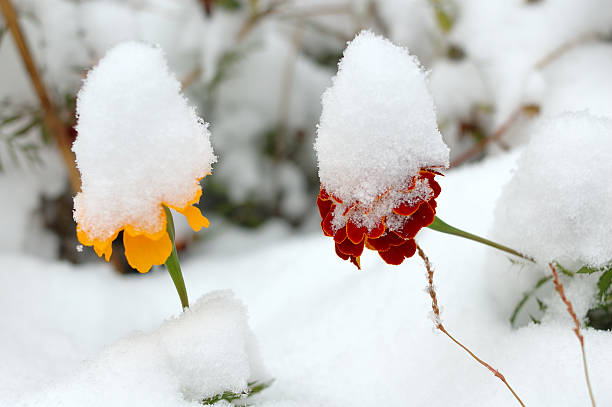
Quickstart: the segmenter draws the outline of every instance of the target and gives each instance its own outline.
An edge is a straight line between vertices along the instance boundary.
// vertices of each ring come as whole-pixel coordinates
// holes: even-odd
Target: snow
[[[269,375],[276,379],[273,385],[249,402],[257,406],[382,406],[407,404],[439,406],[516,405],[515,400],[496,378],[433,328],[427,316],[430,310],[422,263],[416,257],[398,267],[385,265],[373,252],[362,255],[362,273],[340,260],[329,250],[329,241],[319,233],[296,236],[279,231],[264,236],[258,233],[237,243],[234,236],[216,236],[216,250],[192,250],[193,256],[182,260],[188,292],[194,299],[211,290],[232,289],[248,308],[249,320]],[[114,274],[107,264],[77,266],[39,261],[22,254],[0,256],[0,308],[17,310],[6,314],[1,340],[0,403],[8,406],[23,405],[24,400],[49,400],[48,396],[91,396],[75,405],[94,405],[124,383],[112,371],[135,374],[129,363],[136,360],[146,372],[131,389],[132,401],[152,401],[149,405],[182,406],[196,404],[184,398],[176,383],[167,381],[172,368],[166,357],[196,370],[187,354],[197,361],[209,346],[193,332],[208,333],[203,314],[219,322],[204,306],[192,315],[198,321],[180,318],[158,327],[161,321],[176,313],[178,306],[168,275],[160,270],[127,278]],[[436,285],[447,329],[483,359],[502,372],[528,405],[580,406],[588,403],[577,341],[563,311],[553,311],[550,319],[515,330],[490,302],[495,294],[489,286],[499,277],[495,270],[518,276],[505,255],[469,241],[423,229],[418,241],[434,264]],[[493,208],[516,161],[515,153],[452,171],[441,180],[438,214],[450,223],[485,236],[494,220]],[[612,395],[607,390],[607,374],[612,358],[610,333],[585,328],[583,332],[595,397],[600,405],[612,404]],[[179,356],[158,345],[140,349],[153,338],[171,338],[172,325],[189,327],[183,337],[185,354]],[[571,300],[581,291],[569,284],[565,287]],[[153,401],[139,389],[150,389],[159,401]],[[179,379],[196,384],[201,377]],[[219,338],[211,338],[212,344],[223,344]],[[122,349],[133,351],[114,357]],[[574,384],[560,390],[559,383]],[[100,380],[88,381],[97,372]],[[129,334],[135,329],[146,333]],[[147,369],[161,364],[162,369]],[[161,348],[164,356],[155,355]]]
[[[526,1],[493,2],[486,0],[466,0],[461,3],[459,16],[450,35],[450,41],[461,46],[470,58],[475,61],[482,70],[484,78],[491,90],[496,109],[494,116],[495,127],[500,125],[518,105],[525,103],[524,96],[528,93],[529,77],[533,71],[539,70],[558,50],[566,48],[572,43],[584,41],[585,38],[607,35],[612,24],[612,10],[606,0],[594,0],[577,3],[572,0],[540,1],[532,4]],[[576,76],[582,71],[576,70]]]
[[[518,163],[516,173],[505,188],[498,205],[495,229],[495,233],[499,240],[545,264],[552,261],[579,267],[585,265],[601,268],[612,260],[612,237],[608,231],[612,220],[612,207],[603,203],[612,202],[612,187],[604,175],[612,172],[612,120],[605,118],[599,118],[583,112],[579,113],[567,113],[546,119],[536,128]]]
[[[569,50],[555,61],[547,66],[542,72],[545,88],[541,97],[542,113],[550,116],[560,114],[566,111],[581,111],[585,110],[594,115],[612,117],[612,104],[608,96],[612,91],[612,82],[607,74],[608,68],[612,63],[612,46],[605,44],[588,44]],[[578,74],[588,71],[588,75]]]
[[[71,406],[86,405],[141,406],[194,405],[198,401],[228,391],[239,393],[246,390],[248,381],[266,378],[252,333],[248,327],[245,307],[227,290],[208,294],[197,301],[189,310],[177,317],[169,319],[151,333],[132,333],[102,350],[96,358],[84,364],[66,380],[59,382],[32,398],[26,397],[21,405],[66,405]]]
[[[163,215],[161,203],[181,208],[189,204],[200,190],[199,180],[211,171],[211,165],[216,159],[209,140],[208,124],[203,121],[180,93],[180,83],[169,71],[162,49],[153,46],[134,42],[127,42],[113,48],[88,75],[78,96],[77,105],[78,122],[76,128],[78,135],[73,147],[82,177],[82,191],[75,198],[75,218],[81,229],[93,239],[106,240],[128,223],[138,229],[152,233],[159,231],[160,219]]]
[[[159,44],[165,53],[141,43],[122,64],[119,84],[100,86],[120,102],[101,106],[104,98],[92,97],[94,114],[128,116],[126,88],[167,94],[165,102],[151,97],[143,120],[114,121],[92,123],[90,161],[106,170],[92,185],[101,190],[111,183],[126,187],[95,200],[97,208],[140,207],[161,188],[151,182],[176,176],[174,160],[184,166],[191,156],[165,160],[184,147],[158,133],[161,123],[184,123],[190,130],[180,136],[209,137],[180,93],[178,82],[200,70],[185,93],[211,123],[215,150],[221,158],[213,177],[233,205],[255,201],[291,220],[311,214],[301,229],[275,218],[254,231],[231,227],[226,219],[210,213],[214,226],[203,235],[176,237],[191,243],[180,255],[190,298],[201,300],[182,316],[171,279],[161,267],[145,275],[117,275],[107,263],[72,265],[55,258],[59,237],[43,230],[41,197],[54,198],[66,187],[60,158],[45,153],[43,170],[6,166],[4,145],[0,145],[4,168],[0,175],[0,307],[3,324],[0,336],[0,405],[98,405],[197,406],[200,398],[224,388],[243,389],[247,380],[275,377],[275,384],[247,403],[263,407],[428,405],[439,406],[518,405],[496,378],[433,328],[422,262],[416,256],[393,268],[368,250],[361,258],[362,272],[337,259],[320,229],[311,187],[318,187],[311,148],[317,120],[321,115],[318,146],[327,138],[331,180],[346,188],[345,208],[353,195],[388,171],[382,187],[391,199],[419,161],[414,149],[430,142],[441,166],[448,156],[435,122],[455,157],[475,145],[461,125],[475,125],[482,136],[491,135],[516,109],[526,104],[538,105],[541,120],[523,114],[483,154],[485,161],[452,169],[436,179],[443,186],[436,213],[448,223],[536,256],[540,264],[531,265],[476,243],[424,229],[416,238],[435,266],[434,280],[447,329],[505,376],[528,406],[587,406],[580,352],[569,315],[550,282],[538,288],[519,314],[513,329],[508,319],[525,293],[550,272],[543,263],[553,258],[572,271],[585,264],[600,266],[610,261],[610,190],[611,44],[612,11],[607,0],[484,1],[439,2],[457,17],[450,32],[440,30],[429,0],[360,0],[337,5],[323,0],[288,2],[256,22],[249,34],[238,40],[237,33],[252,18],[251,6],[228,12],[217,1],[212,17],[203,16],[200,1],[14,0],[35,61],[64,118],[73,117],[71,99],[82,82],[82,74],[112,47],[125,40]],[[9,34],[0,41],[0,98],[27,112],[38,103]],[[583,328],[586,350],[597,405],[612,405],[608,376],[612,358],[611,333]],[[581,322],[596,302],[598,273],[560,278]],[[366,27],[389,37],[398,47],[367,32],[351,43],[321,110],[320,95],[330,84],[334,69],[327,65],[355,33]],[[270,134],[287,143],[284,158],[264,152]],[[126,171],[112,159],[137,154],[137,170]],[[145,73],[134,58],[146,54],[156,61]],[[139,174],[147,175],[144,189],[126,185]],[[382,201],[370,213],[387,213],[391,201]],[[175,218],[178,236],[188,227],[182,216]],[[423,199],[429,192],[423,183],[411,198]],[[410,157],[411,165],[387,159],[392,155]],[[166,120],[171,115],[189,117],[188,121]],[[238,56],[219,70],[227,55]],[[163,150],[164,158],[142,155]],[[543,314],[535,298],[548,307]],[[263,11],[271,2],[256,2]],[[462,51],[450,56],[449,47]]]
[[[409,55],[408,51],[368,31],[363,31],[347,46],[332,85],[325,92],[322,98],[323,107],[315,144],[318,159],[321,184],[328,192],[349,203],[358,201],[367,206],[374,202],[376,198],[390,189],[405,189],[412,177],[418,174],[419,169],[435,167],[444,168],[448,166],[448,148],[444,143],[437,128],[432,98],[428,91],[424,73],[415,57]]]

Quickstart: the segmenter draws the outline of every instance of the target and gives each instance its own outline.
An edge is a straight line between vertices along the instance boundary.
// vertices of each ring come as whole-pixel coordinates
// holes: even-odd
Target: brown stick
[[[572,304],[566,296],[564,290],[564,288],[559,279],[557,270],[552,263],[548,263],[552,271],[555,289],[559,294],[566,307],[568,312],[573,320],[575,326],[573,330],[580,344],[581,349],[584,373],[588,391],[592,406],[596,406],[591,386],[586,358],[584,343],[584,339],[580,331],[580,324]]]
[[[479,363],[488,369],[496,377],[503,382],[521,406],[525,407],[525,405],[514,390],[509,384],[503,375],[496,369],[478,357],[469,349],[450,334],[442,324],[440,316],[440,310],[438,304],[437,296],[433,282],[434,270],[428,258],[419,245],[417,245],[417,250],[424,263],[427,273],[427,289],[432,301],[432,309],[434,316],[434,327],[442,332],[456,344],[464,350]]]
[[[471,159],[479,153],[491,142],[500,140],[501,138],[521,115],[523,108],[519,107],[511,113],[511,114],[497,130],[495,130],[491,136],[485,138],[451,162],[451,167],[456,167]]]
[[[58,144],[61,153],[67,167],[71,187],[74,192],[78,192],[80,188],[80,177],[75,164],[75,158],[71,148],[72,141],[66,124],[62,121],[49,97],[46,89],[42,81],[28,47],[22,31],[14,8],[10,0],[0,0],[0,8],[5,19],[7,26],[13,37],[38,98],[44,115],[43,118],[45,125]]]

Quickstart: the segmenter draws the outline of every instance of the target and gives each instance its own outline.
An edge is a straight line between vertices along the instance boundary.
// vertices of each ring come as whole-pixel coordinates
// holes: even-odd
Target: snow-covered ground
[[[276,378],[274,385],[249,401],[258,406],[514,406],[517,402],[494,376],[433,328],[422,262],[417,256],[396,267],[386,265],[373,251],[362,256],[362,272],[335,256],[332,241],[319,233],[290,234],[273,227],[269,233],[259,233],[237,239],[235,234],[218,234],[215,241],[198,243],[184,256],[183,269],[192,302],[214,290],[231,290],[248,310],[248,321],[259,349],[255,349],[239,303],[226,293],[204,298],[217,312],[198,305],[177,320],[180,306],[169,277],[161,268],[144,275],[118,276],[107,263],[77,266],[6,252],[0,256],[0,308],[3,312],[0,342],[0,405],[133,406],[196,406],[193,385],[212,389],[210,372],[227,373],[224,362],[237,366],[227,378],[228,386],[239,386],[242,380]],[[583,406],[589,404],[578,343],[564,307],[552,290],[543,298],[549,303],[548,319],[514,330],[510,327],[508,311],[522,298],[516,284],[530,270],[512,264],[505,255],[474,243],[423,229],[416,238],[435,265],[435,279],[446,328],[504,375],[528,406]],[[489,234],[497,200],[514,167],[518,154],[497,156],[477,165],[452,170],[441,181],[438,216],[452,224],[483,235]],[[599,406],[612,405],[607,372],[612,362],[612,336],[607,332],[584,329],[584,338],[594,392]],[[570,300],[590,280],[565,281]]]

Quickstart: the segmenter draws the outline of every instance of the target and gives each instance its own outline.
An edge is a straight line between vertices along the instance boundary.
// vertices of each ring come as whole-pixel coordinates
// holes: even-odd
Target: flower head
[[[201,197],[200,180],[209,173],[215,158],[209,139],[208,125],[196,115],[194,108],[189,107],[180,90],[180,84],[169,71],[162,49],[141,43],[128,42],[116,46],[90,71],[84,84],[78,95],[77,106],[78,122],[76,128],[78,135],[73,147],[82,179],[82,186],[74,201],[74,217],[77,223],[77,237],[82,244],[93,247],[97,254],[109,259],[112,252],[112,242],[122,230],[126,256],[130,265],[141,272],[146,272],[154,265],[163,264],[171,253],[172,243],[166,228],[167,222],[164,206],[175,209],[186,217],[194,231],[208,226],[209,222],[195,205]]]
[[[433,222],[440,188],[435,179],[439,169],[448,167],[448,150],[437,128],[432,99],[427,88],[425,76],[416,59],[405,50],[370,32],[366,31],[359,34],[347,47],[332,85],[323,96],[323,108],[315,145],[318,157],[321,187],[317,202],[322,219],[321,224],[324,234],[334,238],[336,252],[341,259],[349,260],[360,268],[359,258],[364,248],[376,250],[387,264],[398,264],[415,253],[416,247],[414,238],[419,230]]]

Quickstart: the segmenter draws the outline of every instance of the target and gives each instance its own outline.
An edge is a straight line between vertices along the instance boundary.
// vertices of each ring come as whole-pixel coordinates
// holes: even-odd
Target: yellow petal
[[[101,257],[104,255],[106,261],[109,261],[110,257],[112,253],[112,241],[114,238],[112,239],[107,240],[109,241],[104,241],[94,240],[93,244],[94,250],[99,257]]]
[[[109,261],[112,253],[112,241],[118,236],[118,231],[112,236],[106,240],[91,239],[81,228],[77,226],[77,238],[80,243],[86,246],[93,246],[94,250],[99,257],[104,256],[106,261]]]
[[[190,226],[193,230],[197,232],[203,227],[207,228],[210,224],[209,220],[201,214],[201,210],[194,206],[189,206],[177,211],[182,214],[183,214],[186,218]]]
[[[136,269],[141,273],[147,273],[153,265],[160,265],[165,263],[172,251],[172,243],[167,232],[162,234],[159,239],[152,239],[145,234],[134,236],[129,233],[124,233],[123,238],[124,239],[125,253],[126,258],[131,267]]]

